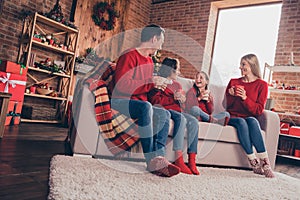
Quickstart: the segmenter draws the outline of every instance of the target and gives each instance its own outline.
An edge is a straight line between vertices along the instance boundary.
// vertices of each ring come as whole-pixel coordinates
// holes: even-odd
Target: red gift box
[[[0,91],[3,92],[11,93],[12,95],[10,99],[10,100],[17,101],[23,101],[26,84],[27,77],[25,76],[3,72],[0,71]]]
[[[289,123],[281,122],[280,123],[280,133],[285,134],[289,134],[290,124]]]
[[[300,136],[300,126],[292,126],[291,128],[290,126],[289,135]]]
[[[299,157],[300,159],[300,149],[295,149],[294,154],[295,157]]]
[[[16,74],[24,76],[26,76],[28,68],[24,65],[22,65],[9,61],[6,60],[2,61],[0,59],[0,71],[8,72],[9,73]]]
[[[5,125],[16,125],[20,123],[20,117],[23,104],[23,102],[13,101],[9,101],[7,112],[7,116],[5,121]]]

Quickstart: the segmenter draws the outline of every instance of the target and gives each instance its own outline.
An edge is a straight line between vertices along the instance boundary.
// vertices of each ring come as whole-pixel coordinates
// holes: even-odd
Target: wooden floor
[[[36,199],[38,200],[47,199],[48,191],[48,183],[49,165],[51,157],[56,154],[65,154],[65,145],[64,140],[67,135],[67,129],[65,128],[57,127],[57,125],[52,125],[25,123],[17,126],[6,127],[4,137],[0,141],[0,199],[10,199],[14,200],[25,199]]]
[[[63,154],[70,155],[70,150],[64,141],[67,135],[67,129],[53,125],[25,123],[18,126],[6,126],[4,136],[0,141],[0,200],[9,199],[15,200],[24,199],[39,199],[37,200],[47,199],[48,191],[49,190],[48,186],[49,164],[52,156],[58,154]],[[299,162],[294,163],[283,159],[277,159],[275,171],[281,172],[300,179],[300,166]]]

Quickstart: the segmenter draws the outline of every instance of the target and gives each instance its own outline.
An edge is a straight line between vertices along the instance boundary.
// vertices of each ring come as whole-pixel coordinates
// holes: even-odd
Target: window
[[[260,66],[262,71],[266,62],[271,65],[274,65],[274,60],[279,26],[282,3],[277,3],[275,4],[270,4],[224,9],[219,10],[218,20],[215,37],[213,53],[210,71],[210,83],[226,86],[230,79],[234,77],[240,77],[239,63],[242,56],[249,53],[253,53],[257,55],[260,62]]]

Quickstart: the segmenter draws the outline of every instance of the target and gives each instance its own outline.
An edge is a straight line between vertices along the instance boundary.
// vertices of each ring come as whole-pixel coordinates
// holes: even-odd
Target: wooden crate
[[[34,106],[26,104],[24,104],[22,108],[21,117],[26,119],[39,120],[56,120],[57,118],[57,109],[55,108],[43,106],[38,106],[34,105]]]

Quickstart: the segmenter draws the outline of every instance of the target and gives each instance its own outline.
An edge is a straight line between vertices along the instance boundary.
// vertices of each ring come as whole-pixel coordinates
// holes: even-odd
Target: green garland
[[[113,30],[116,22],[116,18],[120,17],[119,16],[118,13],[114,8],[114,3],[110,4],[106,2],[100,2],[96,4],[93,9],[93,13],[92,18],[96,25],[100,26],[103,30]],[[109,16],[109,18],[107,21],[104,17],[104,15],[106,12]]]

